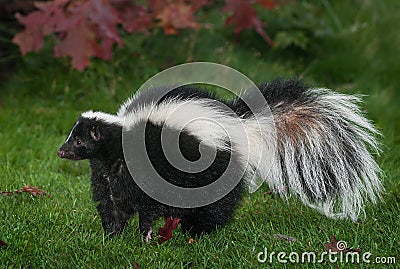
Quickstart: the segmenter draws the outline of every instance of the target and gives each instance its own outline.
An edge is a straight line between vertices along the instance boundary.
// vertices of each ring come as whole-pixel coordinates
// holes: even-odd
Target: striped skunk
[[[272,190],[285,198],[290,194],[297,196],[305,204],[332,218],[349,218],[354,221],[365,215],[364,206],[366,201],[377,202],[383,188],[379,179],[382,172],[370,153],[380,153],[379,144],[376,139],[380,134],[362,113],[358,105],[361,101],[359,97],[337,93],[327,89],[310,88],[300,81],[279,79],[260,85],[259,89],[269,105],[272,114],[265,116],[264,132],[253,132],[254,139],[249,140],[250,157],[244,161],[240,158],[233,157],[233,150],[241,154],[242,148],[238,137],[229,142],[213,127],[205,124],[189,125],[179,119],[167,118],[171,111],[183,104],[187,106],[186,113],[222,119],[229,124],[233,116],[214,104],[221,103],[230,108],[251,132],[254,118],[249,108],[242,99],[220,100],[212,94],[193,86],[181,86],[168,92],[162,99],[155,101],[154,94],[158,88],[137,94],[126,101],[115,115],[90,111],[82,113],[72,128],[65,142],[57,152],[59,157],[74,160],[89,159],[92,172],[91,180],[94,200],[102,220],[104,231],[112,236],[122,231],[130,216],[139,213],[139,227],[144,241],[151,239],[153,221],[160,216],[181,218],[181,229],[193,236],[210,232],[223,225],[230,219],[246,186],[253,184],[260,179],[266,182]],[[215,182],[227,169],[228,163],[232,162],[234,169],[230,169],[231,174],[243,172],[239,181],[224,197],[209,204],[198,207],[183,207],[167,205],[153,198],[137,184],[137,179],[147,180],[150,173],[140,165],[136,171],[129,170],[123,153],[122,136],[124,127],[133,131],[141,124],[145,126],[146,134],[144,139],[147,153],[153,167],[166,181],[180,187],[197,188]],[[211,141],[216,149],[215,159],[208,168],[200,172],[190,173],[171,166],[162,149],[161,136],[163,127],[179,134],[179,149],[186,160],[195,161],[200,158],[202,147],[206,149],[212,146],[201,141]],[[268,164],[256,164],[251,155],[257,155],[262,148],[266,149],[271,138],[276,139],[276,150]],[[274,127],[277,135],[268,132]],[[251,98],[252,92],[250,88],[246,94]]]

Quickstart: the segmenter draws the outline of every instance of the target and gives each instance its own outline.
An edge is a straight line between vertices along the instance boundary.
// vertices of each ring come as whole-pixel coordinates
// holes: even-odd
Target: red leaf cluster
[[[57,0],[46,2],[36,2],[35,5],[39,10],[33,12],[24,17],[17,12],[16,19],[25,26],[25,30],[14,37],[13,42],[18,44],[23,55],[30,51],[39,51],[43,46],[43,37],[54,33],[60,42],[54,47],[54,57],[61,57],[70,56],[72,60],[72,66],[79,70],[85,69],[89,64],[90,58],[94,56],[104,59],[110,59],[112,55],[112,48],[115,43],[121,46],[122,42],[118,33],[117,24],[120,23],[120,19],[115,9],[110,5],[108,0],[89,0],[85,1],[73,0]]]
[[[6,192],[0,191],[0,195],[3,196],[7,196],[15,194],[19,194],[25,192],[29,193],[33,196],[35,197],[38,196],[42,196],[46,195],[47,196],[52,196],[39,188],[41,187],[30,186],[28,185],[21,189],[14,191],[10,192],[8,191]]]
[[[195,14],[203,6],[211,4],[212,0],[148,0],[142,5],[137,4],[130,0],[55,0],[44,2],[35,2],[35,7],[39,9],[24,16],[19,13],[15,15],[18,21],[26,27],[23,31],[14,36],[13,42],[19,46],[22,56],[31,51],[38,52],[43,46],[45,36],[53,35],[56,39],[56,44],[54,48],[54,57],[70,57],[74,68],[83,71],[90,63],[90,58],[97,57],[106,60],[112,58],[112,48],[116,44],[122,47],[123,43],[118,30],[120,24],[126,32],[146,32],[155,27],[163,27],[165,35],[178,34],[180,29],[191,28],[197,29],[203,25],[196,21]],[[243,30],[254,28],[265,40],[268,44],[273,45],[272,41],[263,28],[263,23],[258,19],[255,4],[267,9],[273,8],[277,5],[275,0],[226,0],[226,4],[221,11],[232,14],[226,19],[225,26],[234,26],[234,32],[236,36]]]
[[[163,228],[159,228],[158,233],[159,238],[158,243],[161,244],[166,241],[172,238],[172,231],[178,227],[179,223],[182,220],[179,218],[174,218],[171,216],[166,219],[166,221]]]

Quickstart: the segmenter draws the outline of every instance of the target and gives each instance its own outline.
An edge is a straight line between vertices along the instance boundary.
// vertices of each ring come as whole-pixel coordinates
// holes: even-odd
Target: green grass
[[[148,37],[126,37],[126,48],[117,51],[112,62],[93,61],[90,69],[82,73],[71,70],[66,62],[52,59],[49,48],[38,54],[30,55],[21,61],[0,88],[0,191],[20,189],[27,184],[41,187],[53,196],[32,198],[29,194],[0,197],[0,239],[8,244],[0,249],[0,268],[133,268],[134,260],[144,268],[335,268],[394,268],[399,267],[400,231],[400,108],[400,62],[398,25],[400,21],[399,2],[394,1],[358,1],[356,5],[347,1],[326,1],[320,5],[309,5],[301,0],[301,5],[265,15],[270,27],[266,29],[272,34],[283,30],[302,29],[309,40],[306,50],[293,47],[270,49],[256,33],[243,33],[241,43],[232,42],[233,38],[228,32],[216,26],[208,30],[183,32],[179,37],[166,37],[159,31]],[[383,134],[384,153],[377,159],[385,173],[383,202],[366,207],[367,219],[360,223],[329,219],[302,205],[293,198],[288,203],[277,197],[263,194],[268,190],[266,186],[252,194],[247,194],[230,224],[209,235],[196,239],[193,244],[187,244],[188,237],[175,230],[173,239],[161,245],[154,244],[145,245],[140,242],[137,217],[133,218],[122,235],[111,240],[104,238],[100,220],[91,198],[89,162],[72,162],[59,159],[55,152],[63,142],[72,124],[81,112],[90,109],[112,112],[146,80],[164,68],[189,60],[223,63],[239,70],[257,82],[280,76],[286,77],[297,75],[314,85],[329,87],[345,93],[366,93],[364,107]],[[324,252],[324,244],[330,240],[330,233],[347,242],[349,247],[361,247],[363,252],[372,252],[372,259],[378,256],[395,256],[397,265],[307,264],[281,264],[277,262],[260,264],[256,255],[267,247],[269,252],[314,251],[318,253]],[[274,239],[276,233],[293,236],[298,240],[292,244]],[[215,12],[204,16],[220,25],[220,15]],[[293,13],[299,14],[293,22],[287,19]],[[154,227],[163,225],[161,220]]]

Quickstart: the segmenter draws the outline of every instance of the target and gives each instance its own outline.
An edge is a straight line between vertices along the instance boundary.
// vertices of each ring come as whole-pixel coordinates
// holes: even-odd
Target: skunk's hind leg
[[[211,204],[194,210],[193,213],[186,217],[181,221],[181,228],[184,233],[188,231],[192,237],[196,236],[200,236],[202,234],[206,234],[216,230],[217,227],[222,227],[231,219],[235,209],[240,196],[241,187],[235,189],[230,193],[226,196],[220,200]]]
[[[200,235],[209,233],[213,231],[217,228],[217,226],[223,225],[224,224],[218,223],[211,217],[207,214],[202,214],[204,213],[196,212],[198,213],[190,217],[187,217],[181,220],[181,228],[183,233],[189,232],[189,233],[191,237],[200,236]]]
[[[160,207],[148,205],[143,204],[139,209],[139,228],[142,234],[142,242],[148,243],[151,239],[152,233],[153,233],[152,226],[156,218],[160,216],[162,211]]]

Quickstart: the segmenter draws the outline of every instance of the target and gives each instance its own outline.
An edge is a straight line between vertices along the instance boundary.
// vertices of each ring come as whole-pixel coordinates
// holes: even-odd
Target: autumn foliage
[[[74,68],[82,71],[89,66],[91,56],[106,60],[112,58],[112,50],[115,45],[120,47],[124,44],[120,35],[121,31],[141,33],[149,32],[156,27],[161,27],[166,35],[177,35],[181,29],[197,29],[205,27],[206,23],[196,21],[196,14],[201,8],[217,4],[210,0],[150,0],[137,2],[129,0],[54,0],[45,2],[35,2],[36,10],[24,16],[19,13],[15,15],[17,19],[25,28],[13,38],[13,42],[19,46],[22,56],[31,51],[36,52],[43,47],[44,37],[49,36],[55,39],[54,52],[54,57],[70,57]],[[275,8],[277,4],[275,0],[226,0],[221,12],[228,15],[225,22],[225,27],[233,27],[233,31],[236,36],[244,30],[253,29],[270,45],[274,45],[271,39],[264,29],[264,24],[257,16],[258,10]]]
[[[172,238],[172,231],[177,228],[181,220],[179,217],[174,218],[171,216],[166,219],[166,221],[163,228],[159,228],[158,233],[159,238],[158,243],[161,244],[168,240]]]

